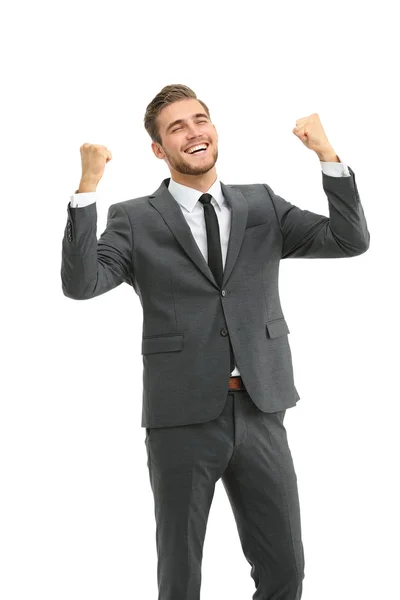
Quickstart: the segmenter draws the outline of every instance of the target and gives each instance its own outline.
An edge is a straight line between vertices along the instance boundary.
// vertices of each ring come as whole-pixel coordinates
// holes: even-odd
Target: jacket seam
[[[281,232],[282,238],[282,243],[283,241],[283,233],[282,228],[280,223],[275,205],[275,204],[269,191],[266,185],[264,183],[263,186],[265,188],[267,192],[273,207],[276,217],[279,228]]]
[[[122,204],[121,203],[117,203],[117,205],[121,207],[127,218],[130,226],[131,232],[131,244],[132,248],[131,263],[131,273],[134,278],[133,266],[134,264],[134,241],[132,224],[128,214],[126,210]]]

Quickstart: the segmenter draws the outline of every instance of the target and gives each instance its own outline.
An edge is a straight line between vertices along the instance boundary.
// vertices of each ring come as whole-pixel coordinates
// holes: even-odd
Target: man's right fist
[[[80,148],[82,167],[82,175],[81,180],[92,181],[98,183],[103,175],[106,163],[110,161],[112,158],[111,152],[103,145],[84,143]]]

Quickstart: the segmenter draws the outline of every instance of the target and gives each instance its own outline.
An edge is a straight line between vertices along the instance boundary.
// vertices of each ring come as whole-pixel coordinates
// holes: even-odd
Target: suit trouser
[[[305,564],[301,534],[300,511],[296,476],[283,422],[286,410],[273,413],[264,413],[254,404],[246,390],[230,390],[227,395],[227,403],[217,419],[203,423],[180,426],[146,429],[146,443],[150,481],[153,493],[156,524],[156,540],[158,560],[157,573],[159,593],[158,600],[200,600],[202,555],[207,523],[216,483],[221,478],[229,499],[237,526],[243,553],[250,565],[256,589],[252,600],[301,600]]]

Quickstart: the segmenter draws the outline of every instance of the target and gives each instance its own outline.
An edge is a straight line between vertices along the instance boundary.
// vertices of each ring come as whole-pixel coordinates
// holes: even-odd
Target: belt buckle
[[[234,377],[230,377],[229,388],[229,390],[238,390],[245,389],[241,378],[240,376],[232,376]],[[234,382],[230,380],[236,380],[234,381],[238,383],[235,385],[233,385],[233,383]],[[232,388],[231,385],[232,385],[234,386]]]

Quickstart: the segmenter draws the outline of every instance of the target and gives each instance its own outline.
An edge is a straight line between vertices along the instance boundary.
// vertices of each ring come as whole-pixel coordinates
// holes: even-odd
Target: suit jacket
[[[267,184],[226,185],[221,182],[221,189],[231,208],[231,229],[222,286],[218,285],[194,238],[178,204],[168,190],[168,177],[153,194],[113,204],[109,207],[106,228],[98,241],[96,236],[97,218],[96,203],[75,209],[68,204],[68,217],[63,239],[61,274],[63,294],[77,300],[90,299],[106,292],[125,282],[132,286],[139,297],[144,312],[141,349],[143,364],[142,428],[165,427],[205,422],[217,418],[226,403],[230,373],[230,340],[242,379],[252,400],[263,412],[275,412],[295,406],[300,397],[295,386],[288,336],[290,332],[280,304],[278,281],[280,260],[287,258],[344,258],[360,255],[368,249],[370,238],[353,171],[349,166],[350,177],[333,177],[322,173],[322,181],[329,205],[329,217],[298,208],[276,194]]]

